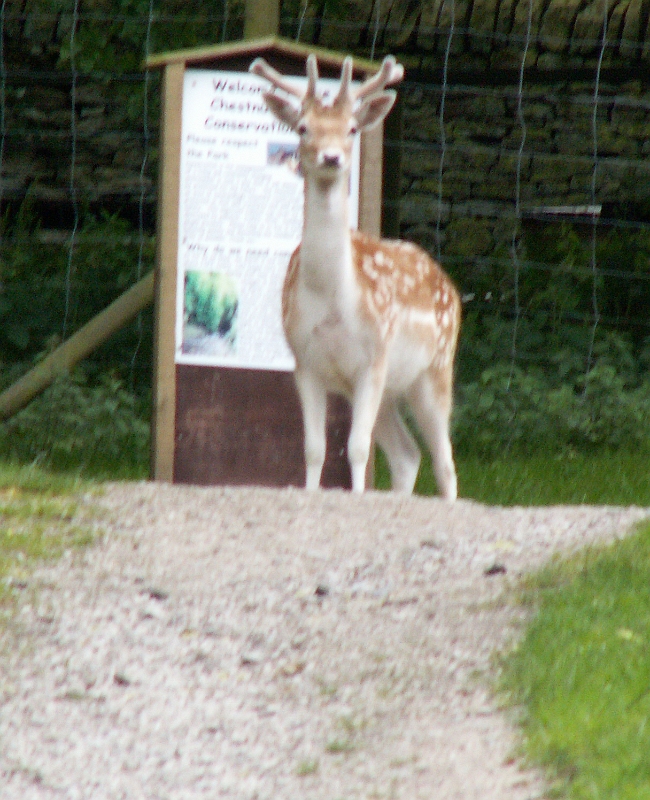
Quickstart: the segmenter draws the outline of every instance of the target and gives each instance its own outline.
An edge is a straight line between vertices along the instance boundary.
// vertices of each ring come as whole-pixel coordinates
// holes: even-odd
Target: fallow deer
[[[319,488],[326,447],[326,393],[343,394],[351,403],[352,419],[347,451],[354,491],[363,492],[373,433],[388,459],[394,489],[412,492],[419,468],[421,452],[401,417],[399,404],[406,399],[430,450],[440,493],[451,502],[457,497],[457,482],[449,433],[452,400],[453,366],[461,314],[459,294],[449,277],[425,251],[408,241],[377,239],[349,228],[348,199],[353,137],[381,123],[395,102],[395,92],[384,88],[403,79],[403,67],[387,56],[378,73],[355,88],[352,83],[352,59],[348,56],[343,63],[338,94],[330,104],[317,93],[318,69],[314,54],[307,58],[307,89],[303,92],[259,57],[251,64],[250,71],[269,81],[273,88],[264,94],[266,104],[275,117],[298,134],[300,167],[304,176],[304,219],[301,243],[291,257],[283,288],[282,310],[285,335],[295,358],[295,378],[303,414],[307,490]]]

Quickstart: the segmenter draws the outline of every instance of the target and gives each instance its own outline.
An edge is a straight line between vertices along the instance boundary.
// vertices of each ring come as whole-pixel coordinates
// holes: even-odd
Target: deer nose
[[[320,153],[319,161],[321,166],[333,168],[339,168],[342,163],[342,155],[340,151],[336,150],[325,150]]]

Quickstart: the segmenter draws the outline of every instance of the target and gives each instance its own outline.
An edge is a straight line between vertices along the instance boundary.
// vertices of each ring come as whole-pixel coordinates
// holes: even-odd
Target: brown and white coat
[[[456,498],[457,486],[449,430],[452,401],[453,366],[462,310],[457,290],[440,266],[422,249],[409,242],[377,239],[348,228],[348,184],[353,137],[381,122],[392,106],[396,95],[384,87],[402,79],[403,69],[389,56],[378,73],[354,91],[351,85],[352,60],[344,61],[339,92],[330,106],[317,96],[317,61],[312,55],[307,60],[308,86],[304,96],[260,58],[253,63],[250,70],[270,81],[274,88],[264,96],[271,111],[300,135],[299,157],[305,181],[303,237],[290,262],[283,289],[283,325],[296,361],[295,377],[303,412],[308,489],[318,488],[325,455],[326,393],[344,394],[352,404],[352,425],[347,447],[354,490],[362,492],[373,434],[388,458],[394,489],[412,492],[419,466],[421,452],[400,415],[400,402],[407,401],[431,452],[439,490],[449,501]]]

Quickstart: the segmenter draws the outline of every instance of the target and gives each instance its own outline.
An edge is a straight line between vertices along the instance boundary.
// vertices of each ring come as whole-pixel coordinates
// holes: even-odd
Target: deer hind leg
[[[421,452],[416,442],[403,421],[396,401],[385,399],[380,408],[375,429],[376,440],[388,459],[391,475],[393,490],[408,493],[412,493],[417,476],[421,459]]]
[[[304,449],[306,468],[306,489],[312,491],[319,489],[326,450],[326,391],[318,379],[306,372],[296,369],[294,376],[300,399],[302,409],[304,436]]]
[[[432,368],[420,376],[409,392],[408,400],[419,428],[426,442],[431,454],[434,472],[437,482],[439,493],[446,499],[453,502],[457,496],[457,480],[450,437],[450,421],[452,405],[452,369]]]
[[[350,464],[352,479],[352,491],[357,492],[363,492],[365,488],[366,471],[372,440],[372,436],[381,402],[385,384],[386,368],[384,360],[379,363],[375,363],[358,381],[352,400],[352,421],[350,433],[348,440],[348,459]]]

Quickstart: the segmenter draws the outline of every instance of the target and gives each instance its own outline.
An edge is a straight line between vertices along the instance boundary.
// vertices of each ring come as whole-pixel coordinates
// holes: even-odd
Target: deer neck
[[[348,174],[345,172],[334,180],[325,182],[312,177],[305,177],[305,195],[303,233],[301,248],[301,277],[310,290],[323,294],[335,294],[343,290],[353,282],[352,253],[349,219]]]

